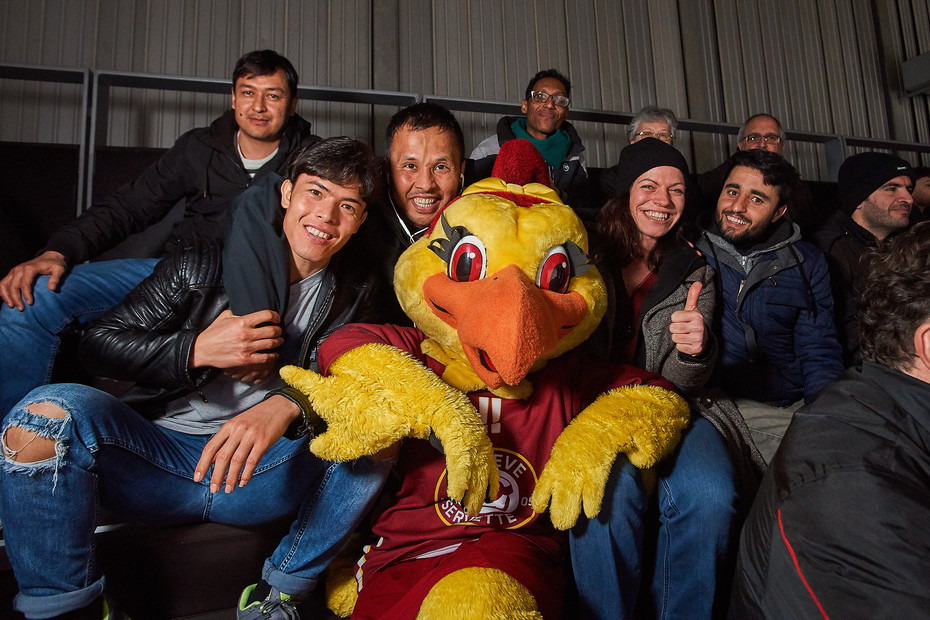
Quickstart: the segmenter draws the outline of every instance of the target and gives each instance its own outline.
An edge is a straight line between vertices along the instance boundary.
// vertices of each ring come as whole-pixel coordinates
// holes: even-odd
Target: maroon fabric
[[[453,553],[433,558],[397,563],[365,578],[364,587],[351,618],[355,620],[382,620],[415,618],[423,601],[432,587],[444,577],[458,570],[471,567],[490,568],[500,570],[520,582],[534,597],[545,619],[557,619],[562,617],[562,604],[568,579],[564,569],[565,557],[555,557],[539,548],[530,539],[505,533],[491,532],[475,540],[465,542]]]

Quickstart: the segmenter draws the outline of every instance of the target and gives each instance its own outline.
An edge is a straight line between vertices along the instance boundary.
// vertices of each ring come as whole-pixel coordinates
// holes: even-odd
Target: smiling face
[[[716,214],[720,232],[724,238],[737,245],[744,245],[761,238],[766,234],[770,226],[784,215],[787,205],[779,205],[779,195],[778,188],[765,183],[762,172],[745,166],[735,166],[731,172],[718,199]]]
[[[237,80],[232,91],[232,107],[235,112],[235,119],[240,129],[239,144],[244,156],[251,158],[260,158],[265,156],[277,147],[289,117],[295,113],[296,99],[291,92],[283,70],[279,69],[275,74],[260,76],[250,75]]]
[[[659,166],[648,171],[636,179],[630,189],[629,207],[634,222],[640,234],[641,242],[646,249],[653,247],[656,240],[669,233],[681,218],[685,203],[685,182],[683,173],[677,168],[670,166]]]
[[[401,256],[395,268],[395,288],[402,308],[421,330],[463,368],[481,378],[481,383],[494,389],[502,385],[517,386],[527,373],[583,342],[594,331],[606,308],[606,294],[603,281],[595,267],[580,269],[587,257],[582,254],[571,259],[570,244],[576,244],[581,254],[587,250],[587,232],[571,208],[561,204],[539,204],[522,208],[503,197],[468,191],[448,208],[430,235],[415,242]],[[568,271],[559,269],[559,265],[577,264]],[[452,377],[449,361],[444,379]]]
[[[289,179],[282,183],[282,206],[286,210],[283,225],[283,229],[291,249],[291,283],[307,277],[325,267],[333,255],[342,247],[364,222],[366,215],[366,206],[355,183],[345,186],[308,174],[300,174],[293,185]]]
[[[527,133],[535,139],[546,139],[559,129],[567,117],[568,108],[555,105],[553,96],[558,95],[569,96],[561,81],[550,76],[537,81],[533,86],[531,91],[548,93],[550,97],[546,102],[538,102],[531,98],[522,102],[521,111],[526,114],[527,122]]]
[[[428,226],[438,211],[458,195],[461,182],[462,162],[455,136],[451,131],[442,131],[437,127],[415,130],[403,125],[394,135],[390,145],[391,191],[394,203],[411,222],[421,228]]]
[[[880,241],[893,232],[907,227],[909,223],[909,217],[913,202],[910,190],[912,184],[910,178],[904,174],[890,180],[873,192],[853,213],[852,218],[861,226],[870,232]]]

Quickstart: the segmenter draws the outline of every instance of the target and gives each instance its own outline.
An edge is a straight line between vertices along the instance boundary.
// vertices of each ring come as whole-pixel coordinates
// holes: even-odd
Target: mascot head
[[[512,140],[503,145],[495,164],[494,177],[472,185],[439,214],[427,234],[404,252],[395,267],[394,286],[402,308],[428,337],[423,351],[446,365],[443,380],[464,391],[487,388],[507,398],[527,397],[532,389],[526,378],[527,374],[583,342],[595,329],[606,308],[606,292],[598,271],[587,261],[588,239],[581,221],[548,185],[548,168],[536,149],[527,140]]]

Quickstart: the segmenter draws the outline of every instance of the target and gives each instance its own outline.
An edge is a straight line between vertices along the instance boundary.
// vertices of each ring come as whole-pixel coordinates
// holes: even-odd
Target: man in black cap
[[[851,156],[844,161],[839,172],[840,209],[815,236],[816,242],[827,257],[835,305],[835,315],[846,367],[855,366],[860,361],[856,312],[868,250],[876,246],[894,233],[907,228],[913,201],[911,194],[914,171],[905,160],[885,153],[867,152]]]

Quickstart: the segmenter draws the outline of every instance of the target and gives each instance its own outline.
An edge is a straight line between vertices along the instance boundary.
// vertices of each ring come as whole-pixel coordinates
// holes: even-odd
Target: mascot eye
[[[568,253],[564,247],[560,245],[549,248],[537,271],[536,283],[539,288],[559,293],[567,293],[571,278],[571,264]]]
[[[482,242],[475,235],[466,235],[457,242],[452,251],[448,266],[448,277],[454,281],[461,282],[466,282],[478,280],[484,278],[486,267],[486,251]]]

